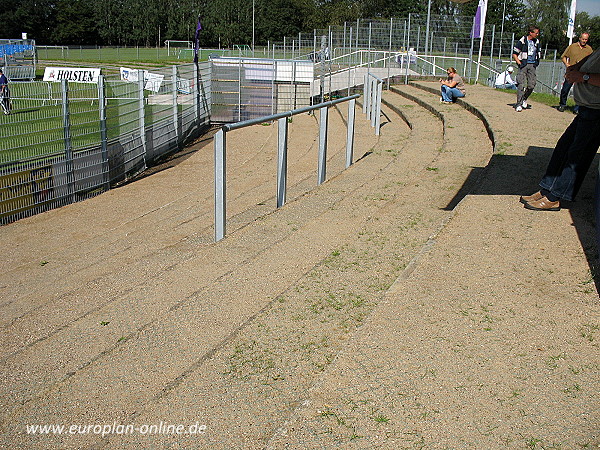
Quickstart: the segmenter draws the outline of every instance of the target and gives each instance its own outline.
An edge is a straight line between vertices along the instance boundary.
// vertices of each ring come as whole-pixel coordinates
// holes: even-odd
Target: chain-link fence
[[[66,82],[59,83],[37,82],[11,83],[13,114],[0,116],[0,222],[5,223],[93,196],[138,173],[162,156],[176,150],[192,137],[200,134],[210,123],[210,67],[207,63],[199,65],[199,70],[192,64],[168,68],[153,75],[162,82],[149,86],[141,70],[129,81],[99,77],[98,84]]]

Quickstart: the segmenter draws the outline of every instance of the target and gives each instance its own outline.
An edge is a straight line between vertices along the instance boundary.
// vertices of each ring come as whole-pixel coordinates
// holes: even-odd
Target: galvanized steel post
[[[377,86],[377,90],[376,94],[377,98],[375,103],[376,107],[375,112],[375,133],[378,137],[380,134],[380,124],[381,108],[382,92],[383,84],[382,82],[378,82]]]
[[[369,118],[369,109],[370,93],[370,89],[369,78],[368,73],[364,75],[363,90],[363,113],[365,113],[367,117],[368,120]]]
[[[146,143],[145,122],[145,106],[144,89],[145,83],[143,70],[138,70],[138,120],[140,131],[140,137],[142,144],[144,159],[145,161],[147,149]]]
[[[287,144],[288,124],[288,120],[287,116],[282,118],[278,119],[278,152],[277,175],[277,208],[278,208],[284,205],[286,201],[287,177]]]
[[[65,152],[65,172],[67,183],[67,192],[72,203],[74,200],[74,174],[73,159],[71,135],[71,131],[68,92],[68,85],[67,80],[63,79],[61,81],[62,99],[63,129]]]
[[[102,169],[103,181],[107,190],[109,189],[110,178],[109,175],[109,168],[107,138],[106,104],[105,93],[105,81],[103,75],[99,75],[98,82],[99,115],[100,123],[100,138],[102,161]]]
[[[173,121],[176,143],[179,147],[179,133],[178,116],[177,93],[177,66],[173,64],[172,69],[172,109]]]
[[[221,129],[215,134],[214,141],[214,150],[215,200],[215,243],[224,238],[226,231],[225,217],[226,215],[226,133]]]
[[[320,125],[319,142],[318,165],[318,185],[322,184],[326,178],[326,169],[327,147],[327,140],[328,118],[328,107],[326,106],[320,108]]]
[[[371,84],[371,94],[370,107],[371,105],[370,112],[371,126],[373,127],[375,126],[377,106],[378,86],[378,80],[373,77]]]
[[[353,149],[354,141],[355,119],[355,107],[356,99],[351,99],[349,102],[348,111],[347,132],[346,155],[346,168],[353,164]]]

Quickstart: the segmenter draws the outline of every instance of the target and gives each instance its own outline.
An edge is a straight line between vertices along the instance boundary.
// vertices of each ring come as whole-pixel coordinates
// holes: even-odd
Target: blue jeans
[[[546,173],[540,182],[539,186],[559,198],[569,201],[573,201],[579,190],[600,145],[600,109],[596,109],[580,106],[579,113],[565,131],[557,143],[547,168]]]
[[[511,89],[516,90],[517,88],[518,87],[514,84],[510,83],[506,83],[506,84],[499,85],[495,85],[495,88],[500,89]]]
[[[573,85],[573,83],[571,83],[567,80],[565,79],[562,86],[560,94],[560,99],[559,104],[562,106],[566,106],[567,102],[568,95]]]
[[[441,85],[441,94],[443,101],[452,102],[456,98],[461,98],[465,96],[465,94],[455,87],[451,88],[445,85]]]

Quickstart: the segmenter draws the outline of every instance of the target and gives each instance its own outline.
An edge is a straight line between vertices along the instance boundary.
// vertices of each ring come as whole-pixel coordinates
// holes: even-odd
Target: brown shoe
[[[537,192],[529,196],[521,196],[520,198],[520,202],[524,204],[539,200],[543,197],[544,197],[540,190]]]
[[[550,202],[545,196],[540,199],[523,204],[526,209],[542,211],[560,211],[560,201]]]

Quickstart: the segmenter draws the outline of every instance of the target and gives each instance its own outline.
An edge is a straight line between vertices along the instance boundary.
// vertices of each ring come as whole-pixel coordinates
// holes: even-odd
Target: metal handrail
[[[375,128],[375,133],[378,137],[380,133],[381,99],[384,80],[375,75],[370,72],[364,75],[364,94],[363,111],[371,122],[371,126]]]
[[[288,118],[298,114],[320,109],[320,123],[317,185],[323,184],[326,177],[326,162],[328,111],[329,107],[349,100],[349,105],[347,125],[346,156],[346,169],[352,164],[353,156],[355,112],[355,101],[361,95],[355,94],[346,97],[321,103],[316,105],[300,108],[285,112],[224,125],[218,130],[214,137],[214,150],[215,164],[214,168],[215,182],[215,243],[224,238],[226,230],[226,132],[271,121],[278,120],[278,152],[277,175],[277,209],[285,204],[287,185],[287,136]]]

